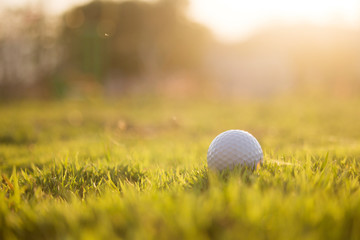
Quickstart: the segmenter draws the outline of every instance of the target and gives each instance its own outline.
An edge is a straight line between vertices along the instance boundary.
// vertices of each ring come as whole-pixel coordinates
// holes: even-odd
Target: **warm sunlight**
[[[143,239],[147,240],[168,239],[259,239],[295,240],[360,239],[360,0],[0,0],[0,239]]]
[[[245,38],[250,35],[259,28],[278,23],[299,23],[297,22],[316,24],[331,24],[344,25],[352,27],[360,27],[360,1],[358,0],[275,0],[271,1],[263,0],[244,1],[232,0],[189,0],[189,15],[197,21],[210,27],[215,33],[219,39],[227,41],[232,41]],[[21,0],[6,0],[2,3],[11,6],[41,4],[51,13],[59,14],[73,5],[90,1],[88,0],[59,0],[43,1]]]
[[[315,24],[343,24],[351,26],[360,26],[360,1],[356,0],[297,0],[293,1],[283,0],[275,0],[271,1],[263,0],[246,1],[228,0],[192,0],[190,6],[190,15],[198,21],[207,25],[212,28],[219,37],[224,40],[235,40],[239,38],[243,38],[250,34],[258,28],[277,23],[288,23],[305,22]]]

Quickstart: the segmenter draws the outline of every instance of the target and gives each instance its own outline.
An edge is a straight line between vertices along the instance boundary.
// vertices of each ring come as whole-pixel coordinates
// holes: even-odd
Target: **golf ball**
[[[255,167],[262,162],[263,158],[263,153],[260,145],[256,138],[249,133],[245,131],[241,130],[228,130],[218,135],[211,143],[208,150],[207,157],[208,167],[211,169],[218,170],[231,169],[238,165],[246,166],[251,167]]]

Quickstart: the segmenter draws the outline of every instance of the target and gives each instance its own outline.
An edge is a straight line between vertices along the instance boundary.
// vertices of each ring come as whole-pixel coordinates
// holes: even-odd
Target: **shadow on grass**
[[[219,172],[208,170],[206,166],[198,168],[184,169],[176,169],[164,170],[160,169],[147,171],[142,169],[138,166],[120,165],[111,166],[105,165],[97,165],[92,163],[82,164],[76,161],[69,163],[63,160],[62,162],[37,166],[33,164],[19,170],[13,172],[9,179],[12,181],[16,180],[23,192],[21,193],[24,198],[29,200],[35,198],[44,197],[59,198],[65,200],[69,200],[73,197],[85,198],[89,195],[102,195],[102,193],[110,189],[121,194],[124,186],[132,188],[139,192],[151,189],[156,190],[182,189],[185,191],[203,192],[208,190],[210,186],[220,186],[225,185],[230,179],[236,179],[241,181],[246,184],[252,184],[256,178],[253,168],[249,168],[238,166],[233,169],[229,169]],[[2,184],[8,184],[4,180]],[[9,192],[12,189],[8,188]]]

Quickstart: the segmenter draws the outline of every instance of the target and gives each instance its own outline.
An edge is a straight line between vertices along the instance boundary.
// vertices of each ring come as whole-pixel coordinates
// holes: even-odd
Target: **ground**
[[[171,100],[141,97],[123,100],[76,100],[41,102],[32,101],[0,104],[0,239],[121,239],[125,238],[150,239],[355,239],[360,239],[360,123],[359,99],[342,99],[293,97],[256,100]],[[214,136],[228,129],[243,129],[252,133],[262,145],[264,153],[264,165],[256,171],[241,168],[220,173],[212,172],[207,169],[206,158],[207,149]]]

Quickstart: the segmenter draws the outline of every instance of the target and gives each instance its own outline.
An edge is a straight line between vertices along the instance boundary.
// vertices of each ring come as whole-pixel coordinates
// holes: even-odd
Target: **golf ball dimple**
[[[211,169],[218,170],[231,169],[238,165],[246,166],[251,167],[255,167],[262,162],[263,158],[263,152],[259,143],[254,136],[247,132],[242,130],[228,130],[218,135],[211,143],[208,150],[207,157],[208,167]]]

